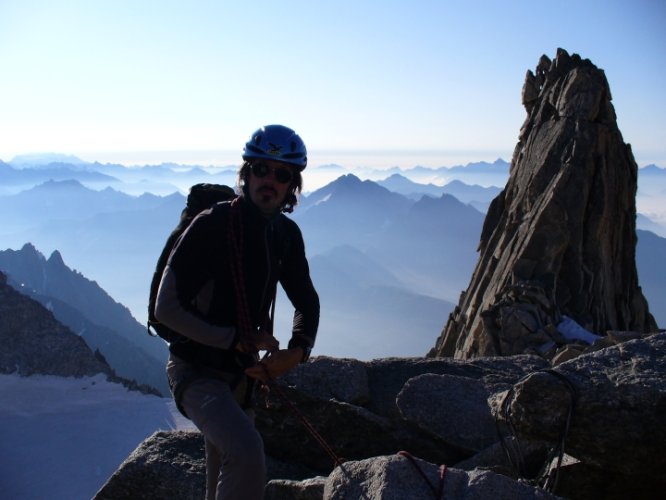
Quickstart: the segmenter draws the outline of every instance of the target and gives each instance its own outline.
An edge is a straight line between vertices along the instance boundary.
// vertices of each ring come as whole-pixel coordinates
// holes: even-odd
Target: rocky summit
[[[629,145],[624,143],[611,102],[611,93],[604,72],[587,60],[559,49],[554,60],[542,55],[535,72],[527,71],[522,97],[528,116],[522,127],[512,158],[510,176],[505,188],[491,203],[480,238],[478,261],[469,285],[450,317],[431,355],[464,358],[543,351],[552,346],[560,347],[566,343],[557,327],[567,317],[584,330],[602,337],[610,331],[655,332],[657,327],[639,285],[635,263],[637,166]]]
[[[513,500],[563,498],[591,500],[649,499],[664,488],[666,429],[662,424],[666,403],[666,332],[626,341],[581,356],[553,367],[540,356],[479,357],[472,360],[401,358],[368,361],[315,357],[280,381],[257,406],[257,425],[264,438],[269,478],[264,498],[273,500],[304,499],[492,499]],[[199,432],[160,431],[141,443],[98,493],[95,499],[132,499],[203,498],[205,485],[203,437]],[[303,423],[301,415],[343,463],[339,466]]]
[[[543,55],[534,72],[528,71],[522,97],[528,115],[515,148],[509,182],[490,207],[480,239],[479,260],[470,283],[429,356],[422,358],[396,358],[368,361],[315,357],[278,381],[257,405],[257,426],[264,438],[269,478],[265,499],[511,499],[649,499],[666,487],[665,475],[666,332],[659,332],[638,283],[635,261],[635,199],[637,168],[629,146],[622,141],[605,75],[589,61],[559,49],[554,61]],[[142,443],[98,492],[96,499],[165,498],[202,498],[204,493],[203,438],[198,432],[158,432]]]

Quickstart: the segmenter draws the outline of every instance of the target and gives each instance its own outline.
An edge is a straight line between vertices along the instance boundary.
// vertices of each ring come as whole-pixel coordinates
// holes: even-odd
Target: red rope
[[[240,343],[246,348],[244,340],[249,339],[253,332],[243,276],[243,253],[242,249],[243,237],[243,229],[240,198],[236,198],[231,204],[228,228],[231,247],[231,272],[236,293],[237,315],[237,321],[241,336]],[[264,371],[268,386],[274,388],[278,395],[300,421],[312,436],[333,460],[335,466],[340,466],[345,462],[334,451],[322,436],[312,425],[301,411],[292,403],[279,385],[271,377],[265,365],[260,363]],[[272,308],[275,304],[275,299]]]
[[[246,344],[253,332],[249,309],[243,276],[243,229],[240,196],[232,201],[230,209],[229,223],[228,225],[229,241],[231,245],[230,265],[232,278],[234,282],[237,312],[237,326],[240,331],[240,342],[244,349],[248,347]]]
[[[341,466],[345,461],[339,457],[323,437],[314,427],[303,413],[296,407],[283,390],[270,375],[265,365],[262,362],[258,363],[262,366],[267,381],[267,385],[276,391],[281,400],[285,403],[294,415],[300,420],[303,425],[322,448],[332,459],[334,463],[334,466]]]

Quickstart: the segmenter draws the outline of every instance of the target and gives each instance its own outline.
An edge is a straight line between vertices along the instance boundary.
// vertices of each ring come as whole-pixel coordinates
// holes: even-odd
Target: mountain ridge
[[[411,210],[418,201],[373,185],[374,181],[353,176],[334,184],[342,191],[346,183],[355,188],[337,196],[324,196],[327,190],[312,193],[302,198],[302,203],[291,216],[298,223],[304,235],[307,255],[311,258],[344,244],[351,245],[399,278],[404,291],[446,302],[438,316],[442,322],[466,285],[474,265],[483,217],[482,212],[464,203],[453,203],[455,212],[441,208],[419,215]],[[30,192],[0,197],[0,238],[8,248],[20,248],[28,241],[47,254],[56,248],[72,267],[99,284],[105,291],[128,307],[141,323],[145,317],[148,289],[155,263],[165,240],[179,219],[185,198],[181,193],[132,195],[113,189],[101,192],[77,185],[71,187],[91,197],[84,207],[76,208],[77,196],[63,197],[63,205],[48,206],[30,201]],[[123,211],[112,210],[102,213],[95,198],[101,199],[107,196],[117,197]],[[341,321],[338,317],[324,318],[320,339],[339,335],[333,324]],[[369,192],[381,193],[384,199],[396,204],[384,210]],[[82,222],[57,215],[68,206],[75,217],[86,217]],[[37,211],[15,210],[22,204],[44,207]],[[341,301],[335,297],[324,297],[324,307]],[[650,297],[658,314],[661,298]],[[339,296],[345,292],[343,287],[335,292]],[[426,198],[422,206],[435,202]],[[48,189],[40,197],[49,198]],[[285,320],[285,330],[291,324]],[[436,202],[443,204],[447,197]],[[641,268],[642,274],[651,272]],[[383,285],[381,281],[370,285]]]
[[[166,346],[161,342],[148,336],[146,328],[135,321],[127,308],[110,297],[96,282],[88,280],[81,273],[68,269],[59,251],[54,251],[47,260],[32,244],[25,244],[20,251],[6,250],[0,252],[0,269],[7,275],[9,283],[13,283],[24,294],[33,298],[52,311],[56,318],[71,329],[80,334],[92,350],[99,350],[119,375],[156,388],[163,394],[168,394],[169,389],[163,371],[166,360]]]

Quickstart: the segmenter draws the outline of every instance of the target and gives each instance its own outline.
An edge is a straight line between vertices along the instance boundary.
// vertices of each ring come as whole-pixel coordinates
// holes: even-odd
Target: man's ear
[[[293,212],[293,208],[297,203],[297,198],[293,189],[292,190],[292,191],[287,194],[285,198],[284,202],[282,206],[282,211],[288,213],[289,213]]]

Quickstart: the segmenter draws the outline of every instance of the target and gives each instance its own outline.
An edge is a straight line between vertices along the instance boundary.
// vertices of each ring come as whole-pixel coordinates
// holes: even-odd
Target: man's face
[[[257,206],[262,213],[269,215],[276,213],[281,206],[289,190],[296,172],[294,167],[288,164],[276,161],[275,160],[253,160],[248,179],[248,189],[251,201]]]

